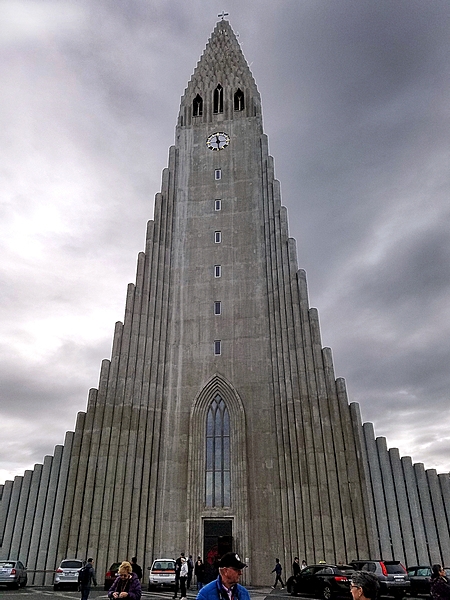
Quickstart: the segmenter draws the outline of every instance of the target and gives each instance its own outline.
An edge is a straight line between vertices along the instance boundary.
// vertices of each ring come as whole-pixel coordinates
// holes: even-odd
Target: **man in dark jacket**
[[[181,552],[179,557],[176,559],[175,564],[175,588],[173,598],[173,600],[175,600],[177,597],[178,592],[180,588],[180,573],[182,561],[182,558],[185,558],[185,553]]]
[[[272,571],[273,574],[275,572],[276,576],[274,584],[271,589],[275,589],[277,585],[278,581],[280,581],[281,587],[281,589],[284,589],[284,584],[281,577],[282,569],[282,567],[278,558],[276,558],[276,563],[274,568]]]
[[[299,561],[299,557],[295,557],[294,560],[292,567],[293,573],[293,577],[295,578],[300,574],[301,570],[300,564]]]
[[[78,578],[81,594],[81,600],[87,600],[91,589],[91,581],[93,581],[95,587],[97,583],[93,566],[93,558],[88,558],[86,565],[79,571]]]
[[[219,577],[202,588],[197,595],[197,600],[227,600],[231,597],[235,600],[250,600],[249,594],[245,587],[241,586],[238,582],[242,574],[242,570],[248,566],[241,561],[238,555],[232,552],[228,552],[219,560]]]
[[[131,562],[132,570],[137,576],[140,582],[142,579],[142,568],[137,563],[137,557],[132,557]]]

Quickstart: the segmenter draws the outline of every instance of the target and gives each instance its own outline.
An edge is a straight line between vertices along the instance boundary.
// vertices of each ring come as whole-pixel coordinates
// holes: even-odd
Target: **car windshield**
[[[385,562],[385,566],[388,574],[405,574],[405,571],[401,564],[386,564]]]
[[[82,567],[82,561],[76,560],[65,560],[61,562],[60,568],[65,569],[78,569]]]
[[[173,570],[175,569],[175,565],[174,561],[166,560],[159,560],[154,562],[152,567],[152,571],[162,571]]]
[[[417,569],[416,575],[419,576],[430,576],[431,574],[431,569],[427,567],[425,567]]]

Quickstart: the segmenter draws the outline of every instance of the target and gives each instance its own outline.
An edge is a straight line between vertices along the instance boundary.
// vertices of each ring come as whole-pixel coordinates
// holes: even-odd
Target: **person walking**
[[[137,576],[140,582],[142,579],[142,568],[137,563],[137,557],[132,557],[131,561],[132,571],[132,572],[136,573]]]
[[[205,570],[205,566],[199,555],[195,564],[194,571],[196,579],[197,585],[197,591],[198,591],[202,588],[204,584]]]
[[[278,558],[276,558],[276,563],[274,568],[272,571],[272,573],[276,572],[276,576],[274,584],[271,589],[276,589],[276,588],[278,581],[279,581],[281,585],[281,589],[284,589],[284,584],[281,577],[282,569],[282,567],[280,563]]]
[[[438,564],[433,564],[432,567],[432,573],[430,581],[431,587],[430,591],[433,600],[450,600],[450,584],[447,578],[445,570]]]
[[[250,596],[246,588],[238,583],[242,574],[242,570],[248,566],[241,561],[238,555],[232,552],[228,552],[222,556],[219,562],[219,574],[216,580],[212,581],[200,589],[197,596],[197,600],[219,600],[232,598],[234,600],[250,600]]]
[[[181,552],[179,557],[176,559],[175,564],[175,587],[174,594],[172,598],[175,600],[177,597],[178,592],[180,588],[180,572],[182,563],[182,559],[186,558],[185,557],[185,553]]]
[[[190,589],[194,568],[193,560],[191,555],[190,554],[187,560],[188,572],[186,586],[188,591]]]
[[[187,592],[186,587],[186,583],[188,576],[189,571],[188,567],[188,563],[185,557],[181,557],[181,561],[180,577],[179,578],[180,582],[180,586],[181,600],[186,600]]]
[[[108,598],[111,600],[122,599],[126,598],[129,600],[140,600],[142,593],[141,585],[136,573],[132,572],[132,565],[127,561],[123,561],[119,567],[118,571],[118,575],[108,592]]]
[[[91,583],[92,581],[95,587],[97,584],[95,573],[93,566],[93,558],[88,558],[86,565],[79,570],[78,577],[78,581],[80,589],[81,595],[81,600],[87,600],[89,596],[91,588]]]

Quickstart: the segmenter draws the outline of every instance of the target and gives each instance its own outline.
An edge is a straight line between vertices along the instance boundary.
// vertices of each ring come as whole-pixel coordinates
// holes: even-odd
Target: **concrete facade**
[[[148,223],[145,251],[138,256],[136,282],[128,287],[124,322],[116,324],[111,359],[102,362],[98,389],[90,391],[86,413],[79,413],[75,430],[50,458],[1,488],[0,519],[1,557],[19,557],[31,570],[53,569],[62,558],[95,556],[99,574],[113,562],[136,555],[145,567],[157,556],[177,556],[180,551],[203,555],[210,549],[211,528],[248,562],[247,583],[266,585],[272,582],[268,567],[278,555],[287,572],[295,554],[310,562],[385,557],[404,561],[450,560],[448,532],[441,535],[442,518],[447,526],[450,513],[449,478],[410,466],[373,433],[371,424],[362,425],[358,407],[348,402],[344,379],[335,379],[331,350],[322,347],[317,310],[309,306],[305,271],[298,269],[295,240],[289,238],[287,217],[263,127],[259,92],[229,23],[219,21],[182,97],[174,142],[155,202],[154,219]],[[37,573],[35,583],[49,582],[49,576]],[[216,135],[206,144],[212,134],[225,133],[223,149]]]

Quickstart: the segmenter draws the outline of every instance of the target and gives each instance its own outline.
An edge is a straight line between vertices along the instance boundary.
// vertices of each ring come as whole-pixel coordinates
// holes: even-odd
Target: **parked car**
[[[109,591],[116,578],[118,575],[118,570],[121,563],[122,562],[114,562],[109,568],[105,575],[104,588],[105,591]]]
[[[75,589],[75,591],[78,587],[78,574],[83,565],[83,561],[78,559],[63,559],[55,572],[54,581],[54,585],[53,587],[55,591],[63,588],[63,587]]]
[[[432,570],[430,565],[423,565],[421,566],[413,566],[407,568],[408,577],[410,582],[410,596],[416,596],[422,594],[430,595],[430,582]],[[445,568],[446,574],[450,579],[450,568]]]
[[[0,560],[0,584],[16,588],[27,586],[27,572],[26,568],[20,560]]]
[[[150,568],[148,589],[149,591],[155,588],[161,588],[166,587],[171,588],[175,588],[175,559],[160,558],[154,560]]]
[[[374,573],[378,578],[380,585],[380,595],[390,595],[399,599],[404,597],[410,589],[410,582],[405,567],[399,561],[365,560],[356,560],[349,563],[357,570],[366,571]]]
[[[347,598],[351,598],[350,589],[350,580],[354,570],[352,566],[346,565],[339,565],[320,564],[308,566],[301,571],[297,577],[291,577],[287,583],[287,591],[293,595],[304,594],[310,594],[315,596],[324,600],[330,600],[331,598],[341,596]]]

